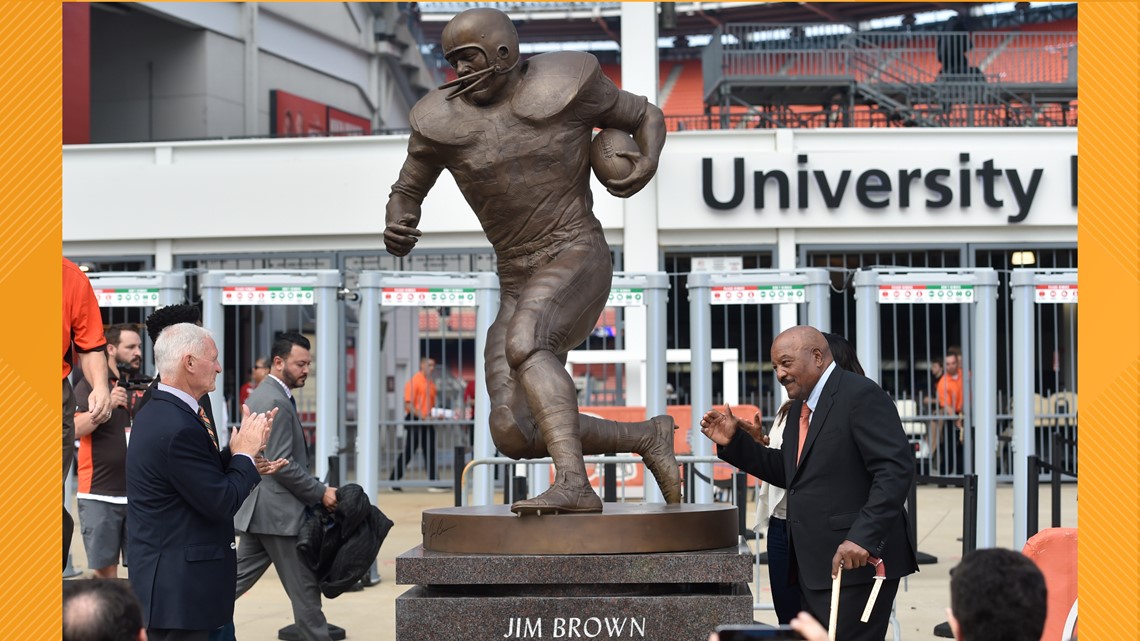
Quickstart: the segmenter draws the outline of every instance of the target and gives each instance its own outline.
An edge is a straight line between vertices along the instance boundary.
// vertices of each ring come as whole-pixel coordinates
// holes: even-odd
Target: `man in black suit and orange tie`
[[[740,426],[741,420],[712,410],[702,418],[702,432],[717,444],[718,457],[765,481],[787,489],[787,511],[792,573],[798,581],[805,609],[822,622],[830,619],[832,577],[842,573],[836,638],[848,641],[883,641],[899,579],[916,571],[915,544],[909,537],[904,506],[913,474],[913,457],[893,401],[871,379],[835,367],[826,338],[814,328],[799,325],[780,334],[773,343],[771,354],[777,377],[793,401],[781,450],[767,448],[755,442]],[[860,621],[874,582],[876,561],[881,559],[886,575],[867,624]]]
[[[209,331],[187,322],[167,327],[155,343],[155,359],[161,380],[150,401],[135,418],[127,460],[128,533],[131,552],[130,582],[141,603],[148,636],[151,641],[205,641],[212,630],[232,621],[235,594],[236,560],[232,518],[260,478],[259,473],[275,473],[286,461],[254,462],[268,441],[274,413],[251,414],[245,409],[241,428],[230,441],[230,455],[224,458],[217,448],[214,427],[205,417],[196,400],[213,389],[220,369],[217,347]]]

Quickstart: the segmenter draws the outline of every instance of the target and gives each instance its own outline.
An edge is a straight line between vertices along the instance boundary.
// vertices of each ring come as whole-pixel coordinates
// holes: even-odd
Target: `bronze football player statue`
[[[599,222],[592,213],[589,150],[593,128],[616,128],[631,133],[641,152],[618,152],[634,164],[629,176],[606,183],[609,193],[626,198],[640,191],[654,176],[665,137],[663,113],[644,98],[619,89],[602,72],[594,55],[578,52],[547,52],[520,63],[519,38],[506,13],[480,7],[461,12],[447,24],[441,36],[444,55],[459,77],[429,93],[412,108],[408,153],[386,207],[385,246],[392,255],[409,254],[420,235],[421,204],[443,169],[448,170],[477,216],[497,255],[501,292],[501,306],[487,337],[485,353],[487,385],[492,405],[489,430],[499,451],[516,459],[552,457],[556,470],[555,483],[540,496],[516,502],[511,510],[519,514],[602,511],[602,502],[590,485],[582,455],[634,451],[642,456],[669,504],[681,501],[680,479],[673,448],[674,421],[667,414],[642,422],[620,423],[579,414],[574,381],[564,368],[567,352],[587,339],[606,303],[612,278],[611,254]]]

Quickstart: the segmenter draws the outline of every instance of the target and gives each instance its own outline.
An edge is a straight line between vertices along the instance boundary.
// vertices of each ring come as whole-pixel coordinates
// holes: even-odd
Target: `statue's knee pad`
[[[518,423],[513,411],[507,405],[498,405],[492,409],[489,419],[489,423],[492,439],[498,449],[505,455],[512,458],[524,458],[533,457],[533,433],[527,434]]]

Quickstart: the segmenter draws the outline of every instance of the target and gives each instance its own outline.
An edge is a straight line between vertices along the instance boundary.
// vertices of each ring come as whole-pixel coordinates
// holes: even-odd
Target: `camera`
[[[126,376],[122,376],[117,381],[116,385],[123,388],[129,392],[138,391],[144,391],[152,385],[153,377],[145,377],[129,378]]]
[[[133,419],[138,408],[139,403],[146,392],[151,386],[154,379],[151,377],[143,377],[129,378],[128,374],[124,373],[116,382],[116,386],[124,389],[127,393],[128,400],[126,408]]]

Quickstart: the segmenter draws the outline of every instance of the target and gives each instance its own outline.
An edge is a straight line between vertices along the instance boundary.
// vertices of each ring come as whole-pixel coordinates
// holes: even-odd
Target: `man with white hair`
[[[141,603],[144,621],[150,641],[205,641],[211,631],[233,620],[236,577],[236,552],[232,518],[260,478],[259,473],[273,473],[286,463],[282,460],[256,465],[254,459],[265,448],[275,412],[252,414],[244,407],[241,428],[230,441],[230,455],[224,455],[216,446],[215,429],[196,400],[214,388],[217,374],[221,371],[218,349],[209,331],[187,322],[167,327],[155,343],[155,360],[161,379],[150,402],[135,417],[127,460],[128,527],[131,555],[130,582]]]

